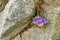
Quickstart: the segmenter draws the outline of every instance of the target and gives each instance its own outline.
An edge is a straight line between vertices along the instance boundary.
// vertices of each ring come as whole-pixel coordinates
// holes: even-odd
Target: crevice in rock
[[[5,7],[9,0],[0,0],[0,12],[4,10]]]
[[[28,30],[29,29],[33,27],[29,24],[27,27],[26,27],[19,33],[21,38],[22,38],[22,34],[23,32]]]
[[[45,4],[44,0],[37,0],[39,1],[35,4],[34,11],[34,16],[31,16],[33,17],[29,19],[32,20],[35,16],[40,15],[41,15],[41,13],[43,10],[42,4],[43,6]],[[30,21],[30,24],[21,31],[20,34],[21,40],[22,38],[22,33],[26,31],[31,28],[32,28],[33,24],[32,26]],[[40,13],[37,13],[38,12]]]

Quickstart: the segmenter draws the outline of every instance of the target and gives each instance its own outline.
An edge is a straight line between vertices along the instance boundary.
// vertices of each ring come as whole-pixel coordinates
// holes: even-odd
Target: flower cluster
[[[48,22],[47,18],[43,18],[40,16],[38,16],[32,20],[32,23],[38,25],[38,26],[42,26]]]

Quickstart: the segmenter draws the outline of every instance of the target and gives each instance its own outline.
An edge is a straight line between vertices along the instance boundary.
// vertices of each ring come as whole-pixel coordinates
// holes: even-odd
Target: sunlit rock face
[[[55,27],[55,32],[52,37],[53,40],[60,40],[60,17],[59,15],[57,19],[56,18],[57,21]],[[60,15],[60,13],[58,14]]]
[[[60,15],[59,17],[60,13],[60,0],[44,0],[45,3],[47,3],[42,5],[46,5],[44,11],[45,12],[41,15],[43,15],[48,18],[49,22],[48,22],[46,31],[45,33],[42,29],[36,28],[31,28],[26,31],[22,33],[22,40],[60,40],[60,30],[59,32],[60,26],[60,20],[59,22],[60,18]]]
[[[1,32],[2,28],[3,29],[2,25],[3,27],[3,21],[4,17],[3,14],[4,16],[3,11],[9,0],[0,0],[0,37],[1,35],[2,30]]]
[[[2,40],[16,40],[17,39],[17,40],[60,40],[60,31],[59,30],[60,30],[60,16],[59,15],[60,15],[60,0],[44,0],[44,3],[41,5],[44,6],[43,10],[45,11],[43,13],[40,13],[44,16],[50,21],[47,23],[47,27],[45,32],[43,30],[38,27],[35,28],[33,28],[33,26],[31,26],[32,28],[29,28],[26,31],[24,30],[25,27],[29,27],[29,26],[27,26],[29,24],[29,21],[30,21],[29,19],[35,14],[33,12],[35,11],[33,10],[34,9],[34,6],[38,0],[9,0],[9,1],[2,12],[0,12],[0,14],[1,16],[0,16],[0,26],[1,26],[1,29],[0,29],[1,32],[0,32],[2,36],[1,38],[2,38]],[[20,34],[21,31],[24,31]],[[17,36],[18,35],[18,36]],[[20,35],[20,36],[19,35]],[[20,38],[19,38],[20,37]]]
[[[60,0],[44,0],[48,5],[52,5],[53,7],[53,5],[58,6],[60,5]]]
[[[34,15],[33,9],[34,9],[34,6],[36,1],[35,0],[9,0],[9,2],[7,3],[7,5],[5,6],[4,10],[1,12],[1,17],[3,18],[1,20],[2,20],[2,24],[0,23],[2,25],[1,27],[2,27],[2,30],[0,30],[0,31],[2,31],[2,32],[0,32],[2,34],[2,38],[5,38],[4,40],[9,40],[9,38],[19,33],[21,30],[28,25],[29,21],[28,20],[31,18],[31,16],[33,16]],[[6,39],[6,37],[9,37]],[[12,31],[14,31],[12,32]],[[13,34],[15,34],[13,35]],[[18,29],[19,28],[19,29]],[[15,32],[15,33],[14,33]],[[11,34],[10,33],[11,33]],[[9,35],[9,36],[8,36]]]

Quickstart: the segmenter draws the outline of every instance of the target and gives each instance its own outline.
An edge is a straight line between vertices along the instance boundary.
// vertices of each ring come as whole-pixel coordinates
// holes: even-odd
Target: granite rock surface
[[[42,7],[45,7],[43,8],[44,12],[42,13],[41,14],[46,17],[49,21],[46,26],[47,26],[46,31],[44,31],[41,29],[37,27],[35,28],[34,29],[32,25],[31,28],[27,28],[27,30],[24,30],[25,27],[30,27],[27,25],[31,22],[29,22],[31,17],[34,15],[34,11],[33,13],[34,9],[33,11],[34,7],[35,3],[36,5],[37,0],[9,0],[9,1],[6,5],[3,11],[1,12],[0,13],[0,29],[1,27],[0,31],[2,31],[0,33],[2,37],[2,40],[17,40],[15,39],[20,40],[60,40],[60,30],[59,32],[60,28],[60,0],[44,0],[44,4],[43,2]],[[23,31],[22,33],[21,31],[22,31]],[[20,35],[20,31],[21,33]]]

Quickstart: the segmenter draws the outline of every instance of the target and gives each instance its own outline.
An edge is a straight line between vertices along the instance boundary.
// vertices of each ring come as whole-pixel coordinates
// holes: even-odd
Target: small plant
[[[33,24],[39,27],[44,29],[45,27],[46,29],[46,24],[48,23],[48,19],[47,18],[43,18],[40,16],[36,16],[32,21]]]
[[[44,1],[43,0],[39,0],[35,6],[35,15],[32,20],[32,25],[33,23],[34,27],[39,27],[43,29],[44,31],[46,28],[46,24],[48,23],[48,19],[43,16],[42,14],[44,13],[43,8],[44,10]],[[42,7],[42,5],[43,5],[43,6]]]

